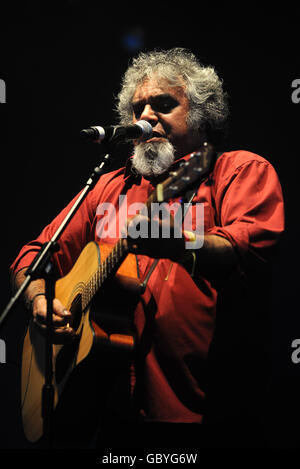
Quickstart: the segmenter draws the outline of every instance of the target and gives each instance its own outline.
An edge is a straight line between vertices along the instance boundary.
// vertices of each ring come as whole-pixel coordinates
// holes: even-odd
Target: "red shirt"
[[[161,258],[150,278],[145,292],[134,313],[136,327],[141,338],[141,351],[145,340],[150,346],[143,361],[141,374],[136,377],[140,381],[142,401],[142,412],[151,420],[174,422],[201,422],[203,417],[205,392],[204,372],[208,353],[214,332],[218,291],[208,280],[201,278],[193,280],[183,266]],[[221,154],[211,174],[200,186],[193,202],[204,203],[204,232],[227,238],[235,248],[239,262],[239,276],[247,278],[247,271],[267,263],[284,227],[284,208],[281,188],[276,172],[270,163],[258,155],[245,151],[234,151]],[[60,251],[53,256],[60,275],[64,276],[71,268],[85,245],[92,240],[98,242],[101,224],[100,203],[111,203],[116,209],[117,220],[119,215],[119,194],[126,195],[128,208],[134,202],[145,202],[154,188],[149,181],[133,174],[122,168],[102,176],[85,200],[60,239]],[[29,265],[37,252],[27,252],[37,244],[47,242],[54,233],[74,200],[42,232],[38,238],[23,247],[12,266],[14,272]],[[138,262],[141,279],[145,276],[153,260],[146,256],[138,255]],[[152,321],[151,336],[142,335],[145,324]],[[105,240],[113,244],[119,238],[113,234]],[[195,204],[190,210],[195,210]]]

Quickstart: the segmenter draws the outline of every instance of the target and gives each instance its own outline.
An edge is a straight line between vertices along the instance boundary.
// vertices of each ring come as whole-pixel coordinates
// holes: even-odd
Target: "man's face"
[[[157,80],[153,78],[144,81],[137,89],[133,97],[132,103],[133,111],[133,123],[143,119],[147,121],[153,126],[153,137],[146,142],[162,142],[167,140],[174,146],[176,159],[196,150],[200,142],[198,133],[188,128],[187,122],[187,118],[189,110],[189,103],[185,94],[184,85],[180,86],[172,86],[166,81]]]

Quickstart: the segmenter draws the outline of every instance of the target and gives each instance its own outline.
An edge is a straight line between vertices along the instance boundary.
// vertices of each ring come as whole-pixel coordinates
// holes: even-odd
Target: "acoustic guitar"
[[[112,247],[107,245],[90,242],[84,248],[70,272],[55,282],[55,295],[68,310],[72,312],[72,320],[71,325],[76,332],[77,341],[73,341],[72,346],[65,344],[53,344],[52,364],[53,368],[54,411],[65,386],[75,368],[97,350],[99,343],[105,343],[120,349],[134,350],[136,340],[133,333],[125,331],[105,331],[101,322],[101,315],[93,316],[91,309],[92,300],[104,285],[107,280],[114,276],[119,276],[126,280],[129,287],[138,284],[138,275],[135,255],[127,252],[121,239]],[[21,399],[23,428],[26,438],[31,442],[36,442],[43,436],[42,391],[45,380],[45,338],[38,330],[31,317],[25,335],[22,354]],[[190,160],[182,162],[178,170],[170,173],[165,181],[157,185],[156,189],[150,196],[146,204],[149,211],[153,202],[162,203],[183,193],[190,187],[194,186],[210,172],[213,152],[213,147],[206,142],[199,151],[191,155]]]

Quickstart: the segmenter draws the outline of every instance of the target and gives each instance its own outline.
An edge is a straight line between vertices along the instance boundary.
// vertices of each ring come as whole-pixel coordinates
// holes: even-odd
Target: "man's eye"
[[[153,111],[159,113],[166,114],[172,111],[172,109],[176,107],[178,104],[177,100],[170,98],[171,97],[166,98],[162,98],[158,97],[160,98],[155,98],[150,101],[149,103]],[[138,119],[142,114],[147,103],[142,103],[144,102],[138,103],[132,103],[132,107],[135,118]]]
[[[133,107],[133,111],[135,116],[135,118],[139,118],[141,115],[144,109],[144,106],[142,105],[138,105],[139,104],[131,106]]]
[[[157,102],[153,102],[152,105],[153,110],[157,112],[163,113],[167,113],[171,112],[173,108],[175,108],[178,104],[179,103],[175,100],[171,99],[168,99],[164,100],[158,100]]]
[[[173,106],[170,105],[170,103],[158,103],[160,104],[153,105],[153,109],[158,112],[165,113],[167,113],[171,111],[173,107]]]

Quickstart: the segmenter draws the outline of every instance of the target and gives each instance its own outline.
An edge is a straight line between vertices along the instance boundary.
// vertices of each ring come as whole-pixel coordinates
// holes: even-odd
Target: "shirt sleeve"
[[[284,230],[284,204],[281,186],[276,171],[270,163],[262,158],[258,159],[253,158],[236,167],[234,171],[229,174],[226,170],[220,175],[218,183],[216,184],[215,201],[218,224],[210,229],[209,233],[225,237],[232,243],[239,259],[242,270],[249,266],[268,262],[279,239]]]

